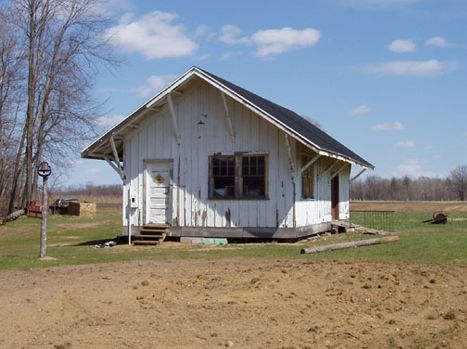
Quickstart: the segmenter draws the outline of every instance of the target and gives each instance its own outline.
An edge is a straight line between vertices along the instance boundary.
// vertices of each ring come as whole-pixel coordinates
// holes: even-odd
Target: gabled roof
[[[112,136],[121,132],[124,128],[132,123],[134,119],[147,111],[159,102],[168,94],[180,87],[194,76],[198,76],[223,92],[256,112],[301,142],[320,154],[328,156],[336,157],[349,162],[354,163],[366,168],[374,168],[373,165],[355,153],[310,122],[293,111],[281,106],[217,76],[197,67],[193,67],[178,78],[168,87],[153,97],[144,105],[124,120],[115,126],[81,152],[81,157],[94,158],[103,158],[93,153],[93,150]]]

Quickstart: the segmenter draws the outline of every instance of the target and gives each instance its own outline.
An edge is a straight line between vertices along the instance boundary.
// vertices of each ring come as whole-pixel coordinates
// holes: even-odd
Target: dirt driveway
[[[160,262],[149,261],[80,266],[72,266],[21,272],[0,272],[0,348],[219,348],[223,347],[250,348],[467,348],[467,266],[416,265],[244,259],[238,258],[225,260],[170,261]]]

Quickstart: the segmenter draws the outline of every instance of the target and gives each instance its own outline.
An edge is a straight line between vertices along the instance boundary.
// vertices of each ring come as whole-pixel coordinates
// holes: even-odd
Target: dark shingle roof
[[[281,106],[232,83],[204,70],[197,68],[205,74],[234,92],[243,98],[264,111],[288,127],[292,131],[301,136],[301,138],[322,150],[354,161],[366,167],[374,168],[373,165],[330,136],[325,132],[310,122],[293,111]]]

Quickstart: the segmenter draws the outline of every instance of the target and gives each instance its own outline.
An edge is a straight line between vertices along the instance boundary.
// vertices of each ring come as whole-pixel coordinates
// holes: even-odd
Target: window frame
[[[301,199],[303,200],[307,200],[311,201],[316,200],[316,187],[317,183],[316,168],[316,163],[315,163],[311,165],[302,173],[301,174]],[[312,195],[310,196],[306,196],[305,189],[308,186],[304,186],[305,182],[304,178],[309,178],[311,177],[313,181],[311,191],[312,189]],[[302,166],[306,165],[308,161],[312,159],[311,155],[306,154],[302,154],[301,157],[301,164]],[[308,182],[307,180],[307,184],[309,185]],[[311,174],[310,176],[310,172],[312,172]]]
[[[269,200],[269,168],[268,153],[260,152],[237,152],[232,155],[230,154],[225,154],[217,153],[208,156],[208,200],[212,200],[216,201],[223,200],[234,200],[236,201],[241,200],[246,201],[257,200]],[[264,196],[258,197],[248,197],[243,195],[243,183],[244,179],[243,170],[243,159],[249,157],[264,157]],[[234,188],[234,197],[214,197],[214,185],[213,162],[214,158],[230,158],[234,158],[235,173]]]

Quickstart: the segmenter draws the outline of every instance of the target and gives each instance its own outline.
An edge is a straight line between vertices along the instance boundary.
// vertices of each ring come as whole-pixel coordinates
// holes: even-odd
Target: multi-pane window
[[[314,199],[315,197],[315,166],[311,164],[302,174],[302,198],[305,199]],[[303,156],[302,157],[302,166],[306,165],[311,158],[305,155]]]
[[[265,198],[265,156],[242,156],[242,185],[243,187],[242,196],[246,198]]]
[[[212,198],[235,198],[235,156],[212,156]]]
[[[209,194],[210,199],[263,199],[267,198],[267,159],[266,155],[255,155],[241,154],[233,156],[215,155],[209,157],[210,163]]]

